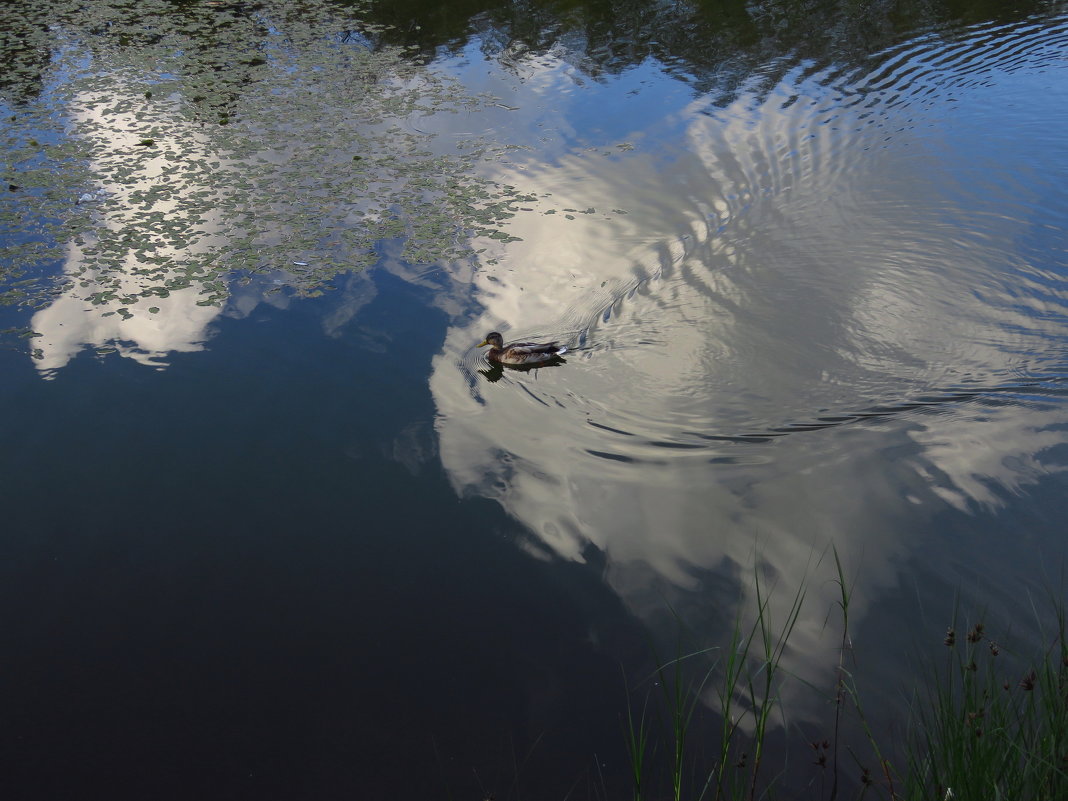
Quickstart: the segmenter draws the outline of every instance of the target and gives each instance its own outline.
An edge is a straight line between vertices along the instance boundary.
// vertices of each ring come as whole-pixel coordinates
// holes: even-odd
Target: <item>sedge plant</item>
[[[767,783],[763,782],[765,743],[774,711],[780,707],[779,689],[786,646],[800,614],[805,594],[803,585],[793,596],[781,626],[773,626],[769,609],[771,597],[757,574],[753,582],[757,601],[755,621],[746,626],[740,611],[735,617],[728,645],[712,665],[695,677],[683,668],[686,661],[719,649],[705,649],[683,654],[680,637],[674,658],[666,662],[658,659],[654,675],[664,708],[659,731],[666,734],[670,798],[674,801],[742,801],[760,798]],[[627,717],[624,728],[636,801],[662,797],[650,785],[647,767],[653,752],[653,727],[649,710],[650,694],[646,693],[639,713],[630,701],[628,692]],[[709,685],[714,678],[720,717],[717,743],[708,751],[693,742],[693,724]],[[711,760],[711,768],[696,773],[691,767]]]

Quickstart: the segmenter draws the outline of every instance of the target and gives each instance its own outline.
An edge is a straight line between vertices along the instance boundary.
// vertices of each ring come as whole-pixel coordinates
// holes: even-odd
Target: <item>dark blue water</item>
[[[2,84],[7,151],[2,289],[27,292],[0,309],[0,693],[0,787],[8,798],[623,798],[631,794],[624,731],[628,703],[658,702],[657,658],[725,645],[735,621],[755,618],[757,575],[780,622],[799,586],[808,593],[789,643],[769,751],[787,797],[826,797],[826,777],[811,765],[808,742],[833,735],[831,704],[842,639],[832,548],[853,586],[849,658],[887,754],[900,742],[903,703],[958,608],[1022,652],[1039,643],[1034,610],[1063,597],[1068,454],[1068,138],[1068,22],[1057,6],[841,10],[822,3],[743,6],[379,4],[357,9],[189,4],[156,31],[128,8],[90,4],[87,23],[65,6],[37,26],[28,6],[13,16],[1,55],[15,77]],[[566,342],[567,364],[534,372],[493,371],[475,346],[490,331]],[[693,771],[705,770],[716,750],[717,699],[705,693],[691,738]],[[473,210],[463,187],[514,200],[511,217]],[[648,775],[663,783],[665,744],[659,741]],[[853,723],[842,728],[842,746],[865,747]],[[13,246],[37,240],[55,249],[33,257]],[[689,662],[700,675],[715,651]]]
[[[429,338],[442,325],[409,287],[384,279],[382,300],[366,308],[366,323],[394,343],[387,354],[370,352],[348,337],[322,338],[320,303],[220,323],[206,351],[178,357],[160,374],[117,356],[76,358],[54,381],[42,382],[22,356],[5,355],[5,533],[2,562],[5,656],[4,777],[12,798],[80,797],[89,788],[116,787],[123,796],[387,797],[392,786],[417,795],[436,795],[477,768],[488,788],[513,782],[512,757],[523,759],[547,729],[560,729],[536,748],[526,769],[539,773],[570,763],[564,775],[588,769],[591,731],[600,750],[617,750],[618,664],[589,639],[590,620],[604,620],[609,643],[641,640],[611,594],[582,572],[533,561],[513,546],[520,527],[488,502],[460,503],[443,475],[434,449],[432,404],[425,387]]]

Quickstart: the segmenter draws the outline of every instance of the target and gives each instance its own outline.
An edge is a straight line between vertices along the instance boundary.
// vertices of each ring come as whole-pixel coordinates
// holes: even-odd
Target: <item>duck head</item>
[[[480,347],[490,345],[492,349],[499,349],[503,348],[503,338],[501,334],[497,332],[492,332],[487,334],[483,342],[482,342],[477,346]]]

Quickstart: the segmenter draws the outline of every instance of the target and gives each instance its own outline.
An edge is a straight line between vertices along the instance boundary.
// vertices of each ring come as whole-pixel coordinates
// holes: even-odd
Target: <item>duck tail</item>
[[[568,349],[566,346],[562,346],[556,351],[556,355],[562,355],[568,351]]]

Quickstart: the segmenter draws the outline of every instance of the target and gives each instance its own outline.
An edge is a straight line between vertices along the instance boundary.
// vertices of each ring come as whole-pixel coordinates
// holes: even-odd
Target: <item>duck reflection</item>
[[[563,357],[557,356],[551,360],[537,365],[515,365],[496,363],[492,363],[488,369],[479,369],[477,372],[485,378],[489,383],[497,383],[503,376],[506,368],[510,371],[524,373],[533,371],[536,374],[539,370],[561,366],[567,363]]]

